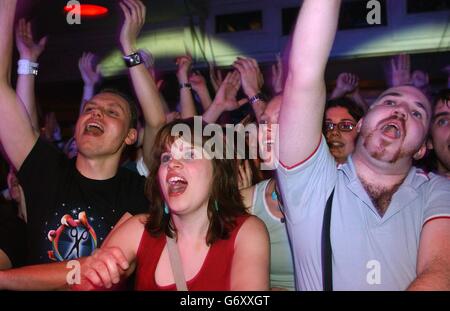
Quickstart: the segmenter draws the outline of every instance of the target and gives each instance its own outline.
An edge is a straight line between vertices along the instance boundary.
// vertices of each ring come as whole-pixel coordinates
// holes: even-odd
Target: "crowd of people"
[[[450,85],[440,90],[431,85],[426,71],[411,71],[409,54],[392,57],[386,89],[374,101],[364,97],[356,74],[344,72],[338,76],[333,90],[326,90],[325,71],[337,28],[341,0],[303,0],[289,47],[272,66],[270,83],[265,83],[259,63],[251,57],[238,57],[225,73],[210,64],[208,80],[201,72],[192,70],[193,58],[183,54],[176,60],[179,100],[176,111],[171,111],[161,91],[162,81],[156,80],[154,60],[150,50],[137,49],[138,38],[145,21],[147,7],[139,0],[123,0],[119,2],[124,19],[120,32],[120,46],[134,92],[133,96],[112,88],[98,90],[102,77],[94,53],[84,52],[78,63],[84,85],[82,98],[72,137],[64,140],[54,112],[46,113],[44,127],[40,129],[35,94],[35,83],[39,57],[45,50],[47,38],[33,38],[31,23],[22,18],[14,25],[16,0],[0,0],[0,143],[2,155],[9,165],[3,165],[5,190],[0,197],[0,290],[93,290],[116,289],[157,290],[450,290]],[[14,33],[19,56],[17,84],[13,89],[10,79]],[[257,128],[257,133],[241,131],[228,135],[230,122],[233,128]],[[74,260],[80,267],[75,273],[67,268]],[[241,118],[233,123],[232,112]]]

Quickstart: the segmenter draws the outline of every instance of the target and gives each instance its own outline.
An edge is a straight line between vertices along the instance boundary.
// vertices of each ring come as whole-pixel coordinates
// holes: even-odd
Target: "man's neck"
[[[108,157],[110,158],[99,158],[91,159],[87,158],[80,154],[78,154],[76,161],[76,167],[80,174],[87,178],[97,180],[104,180],[109,179],[115,176],[117,172],[119,164],[119,159]]]
[[[364,188],[371,199],[380,216],[383,217],[390,204],[392,197],[402,184],[408,174],[409,170],[403,169],[396,167],[389,169],[389,166],[378,166],[373,164],[371,160],[365,159],[363,155],[355,153],[352,157],[356,173]]]

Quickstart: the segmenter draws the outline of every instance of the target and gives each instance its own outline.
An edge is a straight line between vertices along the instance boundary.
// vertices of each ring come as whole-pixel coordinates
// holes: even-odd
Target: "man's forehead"
[[[401,98],[409,99],[419,104],[425,108],[429,112],[431,112],[431,104],[427,97],[423,93],[423,92],[416,88],[412,86],[402,86],[398,87],[394,87],[387,90],[382,93],[377,100],[377,103],[384,98],[389,96]]]

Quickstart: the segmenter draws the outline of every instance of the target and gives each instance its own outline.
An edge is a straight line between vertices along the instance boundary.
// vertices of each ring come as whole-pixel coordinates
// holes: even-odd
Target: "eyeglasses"
[[[328,121],[325,121],[324,124],[324,132],[328,132],[333,130],[337,127],[338,130],[342,132],[348,132],[352,131],[355,127],[356,126],[353,122],[349,121],[343,121],[336,124]]]

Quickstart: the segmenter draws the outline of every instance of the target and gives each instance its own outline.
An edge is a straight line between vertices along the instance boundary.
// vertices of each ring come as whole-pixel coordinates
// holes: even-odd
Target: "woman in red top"
[[[202,134],[206,125],[194,129],[194,119],[170,122],[164,126],[157,135],[153,151],[153,161],[147,184],[147,193],[151,204],[149,215],[137,215],[115,228],[110,234],[100,250],[83,262],[82,269],[82,283],[77,289],[109,288],[118,283],[136,270],[136,279],[135,288],[139,290],[176,290],[175,283],[166,243],[166,236],[176,239],[188,290],[269,290],[269,238],[264,224],[257,218],[246,213],[238,188],[234,162],[228,159],[218,159],[219,154],[224,158],[225,152],[218,152],[217,145],[214,151],[207,153],[205,145],[211,138]]]

